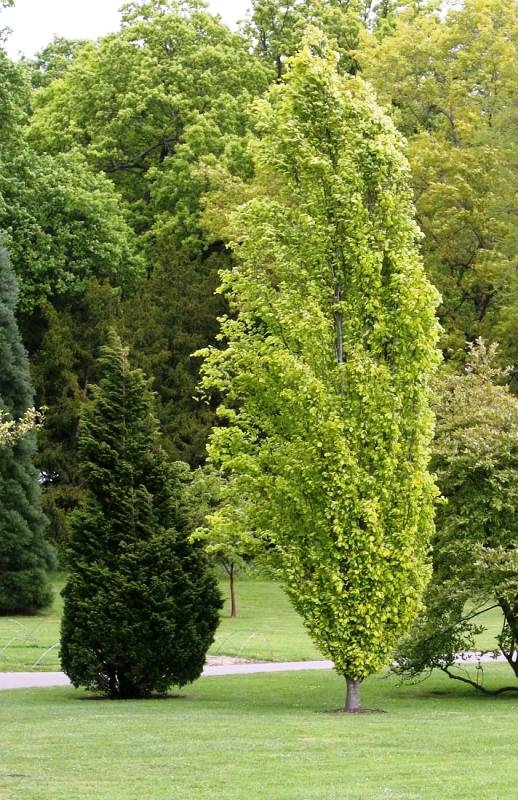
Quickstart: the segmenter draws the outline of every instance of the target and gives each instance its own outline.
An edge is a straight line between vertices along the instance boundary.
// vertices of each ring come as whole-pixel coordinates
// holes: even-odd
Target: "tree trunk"
[[[231,607],[231,618],[237,618],[237,606],[235,588],[235,569],[233,561],[229,567],[227,571],[229,576],[230,589]]]
[[[110,668],[108,672],[109,677],[108,679],[109,683],[108,688],[108,694],[111,699],[116,699],[118,691],[117,684],[117,678],[115,670]]]
[[[346,696],[345,711],[350,712],[355,712],[359,711],[361,707],[360,702],[360,690],[361,680],[357,679],[353,679],[346,676],[347,691]]]
[[[518,597],[513,604],[509,603],[505,598],[499,596],[498,601],[503,612],[505,621],[500,638],[500,645],[503,653],[518,679],[518,656],[517,652],[518,638]],[[506,636],[504,635],[505,629],[506,624],[510,633]]]
[[[283,70],[283,65],[282,58],[279,54],[275,59],[276,73],[277,73],[276,77],[276,81],[277,83],[281,83],[282,82]]]

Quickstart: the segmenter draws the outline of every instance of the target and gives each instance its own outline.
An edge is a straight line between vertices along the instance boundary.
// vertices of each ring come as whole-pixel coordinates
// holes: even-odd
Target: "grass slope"
[[[299,617],[293,609],[281,588],[274,581],[248,578],[238,584],[238,618],[233,620],[229,616],[228,601],[210,654],[217,655],[230,655],[253,659],[281,661],[294,660],[309,660],[321,657],[309,638]],[[59,593],[64,583],[64,576],[56,576],[54,583],[55,595],[53,607],[48,611],[33,617],[0,617],[0,671],[54,671],[60,669],[58,641],[62,606],[62,600]],[[225,596],[228,592],[226,582],[222,582],[222,590]]]
[[[396,687],[393,680],[373,676],[363,687],[365,705],[384,707],[386,714],[350,715],[324,713],[343,702],[343,681],[331,672],[204,678],[186,690],[184,698],[141,701],[91,701],[72,689],[20,690],[0,693],[0,797],[4,800],[167,800],[178,798],[189,800],[341,800],[432,800],[515,797],[518,780],[518,765],[515,756],[518,745],[518,695],[486,699],[440,676],[417,686]],[[489,675],[497,680],[502,667],[490,666]]]
[[[210,651],[211,655],[229,655],[258,660],[285,661],[318,659],[322,657],[309,638],[299,617],[294,610],[279,585],[270,580],[245,576],[238,584],[238,619],[230,619],[228,599],[224,609],[222,621],[216,635],[216,639]],[[62,606],[62,600],[59,593],[64,584],[64,575],[56,575],[54,581],[54,603],[51,609],[39,615],[31,617],[0,617],[0,671],[60,670],[58,641]],[[485,649],[496,647],[494,637],[498,633],[501,622],[500,613],[494,610],[476,620],[487,626],[487,631],[479,637],[478,646]],[[224,596],[228,595],[227,583],[222,581],[221,586]]]

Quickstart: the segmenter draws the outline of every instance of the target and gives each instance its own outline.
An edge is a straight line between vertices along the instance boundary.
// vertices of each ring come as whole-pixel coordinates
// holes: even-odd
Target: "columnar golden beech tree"
[[[257,104],[254,184],[230,220],[234,238],[235,269],[222,272],[222,287],[232,312],[222,320],[222,347],[205,350],[203,389],[222,393],[221,424],[212,434],[209,456],[230,476],[227,499],[212,520],[215,527],[228,525],[229,515],[264,541],[278,568],[279,575],[314,641],[347,680],[346,711],[360,710],[360,682],[388,662],[395,644],[415,618],[429,573],[428,547],[433,525],[434,482],[427,470],[433,422],[429,406],[429,381],[437,363],[436,293],[423,274],[402,140],[362,80],[340,76],[335,56],[314,30],[301,53],[292,60],[284,82],[271,88],[265,99]]]

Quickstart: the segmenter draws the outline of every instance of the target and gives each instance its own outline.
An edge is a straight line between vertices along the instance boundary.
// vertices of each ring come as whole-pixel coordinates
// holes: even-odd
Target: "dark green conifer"
[[[131,367],[118,335],[111,334],[99,360],[101,379],[92,390],[92,399],[84,406],[79,437],[79,452],[84,498],[72,516],[69,560],[71,575],[64,591],[65,606],[62,627],[61,657],[63,668],[76,686],[83,685],[114,698],[145,697],[154,692],[163,693],[172,685],[182,685],[199,677],[216,628],[221,601],[217,585],[200,548],[188,542],[187,517],[183,511],[182,473],[187,467],[168,463],[159,443],[159,428],[153,412],[154,398],[142,371]]]
[[[47,606],[51,600],[51,593],[47,572],[53,565],[53,552],[43,537],[46,521],[41,509],[37,472],[32,463],[36,440],[31,432],[0,446],[0,614],[32,613]],[[0,413],[13,421],[21,419],[33,403],[33,392],[30,381],[28,358],[20,337],[15,315],[18,294],[16,280],[5,250],[0,250]]]

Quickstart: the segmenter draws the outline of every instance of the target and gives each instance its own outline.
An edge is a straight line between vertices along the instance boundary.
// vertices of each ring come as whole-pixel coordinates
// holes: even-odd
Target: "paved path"
[[[332,661],[302,661],[300,662],[283,662],[269,663],[263,662],[235,664],[224,664],[205,667],[203,673],[205,677],[215,676],[281,672],[290,671],[332,669]],[[69,685],[69,681],[66,675],[60,672],[2,672],[0,676],[0,690],[20,688],[39,688],[53,686]]]
[[[209,665],[205,666],[203,673],[204,677],[294,671],[332,669],[332,661],[317,660],[319,661],[274,662],[257,662]],[[63,672],[0,672],[0,690],[20,688],[40,688],[54,686],[69,685],[69,680]],[[495,660],[491,654],[466,653],[458,655],[458,663],[501,662],[505,661],[505,657],[500,654]]]
[[[60,672],[5,672],[0,674],[0,690],[20,688],[40,688],[52,686],[67,685],[70,683],[66,675]]]

